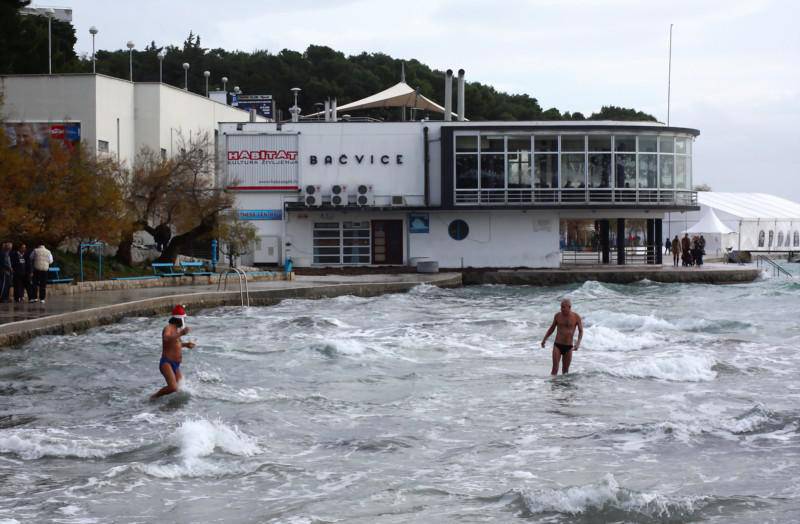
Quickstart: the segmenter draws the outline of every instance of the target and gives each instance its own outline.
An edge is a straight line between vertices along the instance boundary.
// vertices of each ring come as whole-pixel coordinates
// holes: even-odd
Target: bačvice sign
[[[298,187],[299,160],[297,135],[283,134],[274,134],[240,135],[226,135],[226,188],[234,190],[276,191],[296,191]]]

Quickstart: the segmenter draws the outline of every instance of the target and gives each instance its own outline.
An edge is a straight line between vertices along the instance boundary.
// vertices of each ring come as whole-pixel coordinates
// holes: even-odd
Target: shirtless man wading
[[[180,367],[182,359],[182,348],[191,349],[195,347],[194,342],[181,342],[181,337],[189,333],[189,328],[185,326],[186,313],[184,307],[176,304],[172,311],[172,315],[162,333],[162,355],[159,364],[159,369],[168,384],[152,395],[151,399],[176,392],[178,388],[178,384],[182,378]]]
[[[560,306],[560,312],[555,315],[552,323],[541,343],[543,349],[547,340],[553,332],[557,328],[556,336],[552,353],[552,366],[551,375],[558,375],[559,362],[563,356],[562,374],[568,373],[572,357],[573,350],[577,351],[581,342],[583,334],[583,327],[581,317],[571,310],[571,301],[568,299],[562,299]],[[576,328],[579,330],[578,339],[573,346],[574,335]]]

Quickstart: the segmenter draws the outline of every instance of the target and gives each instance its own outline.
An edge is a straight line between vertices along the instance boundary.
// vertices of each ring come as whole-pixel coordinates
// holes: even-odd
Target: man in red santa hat
[[[183,305],[175,305],[167,325],[162,332],[162,354],[159,364],[159,369],[166,381],[167,385],[156,392],[151,398],[157,398],[161,396],[176,392],[182,376],[180,369],[183,348],[191,349],[195,347],[194,342],[182,342],[181,337],[189,333],[190,329],[186,325],[186,313]]]

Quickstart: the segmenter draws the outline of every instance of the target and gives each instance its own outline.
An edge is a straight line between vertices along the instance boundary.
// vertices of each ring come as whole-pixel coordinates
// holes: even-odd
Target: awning
[[[365,98],[337,107],[337,112],[375,108],[397,108],[402,107],[413,108],[441,113],[446,109],[422,95],[406,83],[401,81],[395,85],[385,90]],[[323,114],[325,112],[318,112],[313,114],[303,116],[315,116]],[[453,118],[457,118],[457,114],[452,112]]]

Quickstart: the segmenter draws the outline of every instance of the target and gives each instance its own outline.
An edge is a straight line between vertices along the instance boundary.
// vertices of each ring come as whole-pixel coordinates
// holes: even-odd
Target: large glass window
[[[621,188],[636,189],[636,154],[616,154],[615,157],[616,183],[616,188]]]
[[[585,135],[561,135],[561,152],[581,152],[585,151]]]
[[[342,264],[369,264],[371,256],[370,249],[371,238],[370,223],[366,221],[359,222],[342,222]]]
[[[611,188],[611,154],[595,153],[589,153],[589,188]]]
[[[675,139],[671,136],[660,136],[659,139],[659,151],[662,153],[674,153],[675,151],[674,145]]]
[[[690,184],[688,174],[688,157],[680,155],[675,156],[675,189],[690,189]]]
[[[530,188],[532,180],[531,173],[531,140],[529,136],[523,137],[509,137],[507,147],[508,151],[507,158],[507,166],[506,170],[508,179],[507,184],[507,188]]]
[[[481,189],[487,189],[504,188],[505,184],[505,154],[495,154],[491,153],[487,154],[482,153],[480,156]]]
[[[478,152],[478,139],[477,135],[460,135],[455,137],[456,147],[456,152]]]
[[[478,155],[456,154],[456,189],[478,189]]]
[[[546,189],[558,187],[558,154],[534,154],[534,187]]]
[[[638,179],[640,188],[657,188],[657,155],[653,154],[639,154],[638,158],[639,170],[639,174]]]
[[[657,136],[638,136],[638,151],[641,152],[655,153],[657,150]]]
[[[534,149],[535,153],[548,152],[558,152],[558,136],[534,136]]]
[[[583,153],[578,154],[562,153],[561,158],[561,187],[569,189],[574,188],[585,188],[585,183],[586,159]]]
[[[620,152],[636,152],[636,136],[615,136],[614,138],[615,148],[614,146],[615,151]]]
[[[663,155],[659,155],[659,160],[660,188],[665,189],[672,189],[674,186],[674,155]]]
[[[480,149],[482,153],[489,152],[496,152],[503,153],[505,150],[505,136],[493,136],[481,135],[480,145],[481,145]]]

